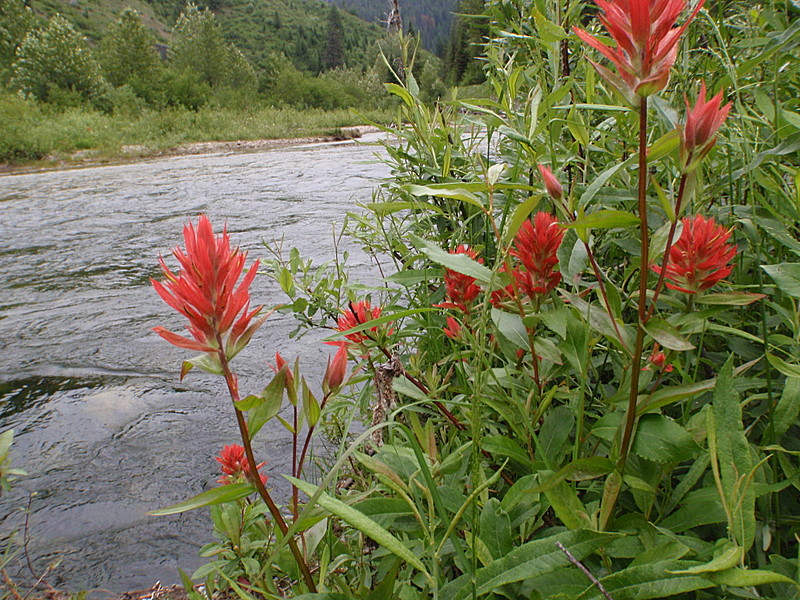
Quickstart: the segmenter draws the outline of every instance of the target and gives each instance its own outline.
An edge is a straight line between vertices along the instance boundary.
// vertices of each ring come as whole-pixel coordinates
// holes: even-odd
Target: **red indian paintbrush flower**
[[[721,107],[722,91],[706,102],[706,89],[705,82],[702,82],[700,91],[694,108],[690,107],[688,100],[686,100],[687,111],[685,124],[681,128],[681,141],[680,156],[684,171],[693,171],[715,144],[718,130],[727,117],[731,107],[731,103]]]
[[[532,296],[547,294],[553,290],[561,280],[561,273],[555,269],[558,263],[557,251],[563,238],[564,232],[556,218],[547,212],[538,212],[532,221],[526,220],[516,235],[514,247],[509,254],[519,259],[525,270],[515,269],[513,275],[519,289]]]
[[[468,314],[470,312],[472,304],[482,291],[481,287],[475,283],[475,278],[447,268],[444,277],[446,294],[450,301],[434,305],[440,308],[447,308],[458,309]],[[479,263],[483,264],[483,259],[477,257],[477,253],[467,245],[460,245],[454,250],[450,251],[451,254],[464,254],[475,260]]]
[[[735,256],[737,247],[729,243],[731,231],[715,223],[713,218],[706,219],[699,214],[693,218],[687,217],[683,219],[683,230],[680,238],[669,250],[665,276],[667,288],[695,295],[712,287],[728,275],[733,268],[727,263]],[[655,265],[651,267],[656,273],[661,274],[662,268]]]
[[[563,187],[555,176],[550,168],[542,165],[537,165],[539,171],[543,180],[548,194],[552,199],[557,201],[563,199]]]
[[[687,0],[594,0],[602,12],[598,17],[616,43],[614,49],[580,28],[574,27],[575,33],[585,42],[600,52],[616,66],[619,75],[596,63],[592,63],[599,73],[633,103],[636,96],[645,97],[662,90],[668,83],[670,70],[676,60],[679,38],[703,5],[705,0],[700,0],[686,21],[680,27],[673,27],[681,13],[687,5]]]
[[[170,343],[182,348],[210,353],[224,350],[228,359],[236,355],[249,341],[255,331],[266,320],[266,315],[255,321],[254,317],[261,311],[261,306],[249,311],[250,298],[249,287],[257,273],[258,261],[251,265],[247,274],[239,281],[245,267],[246,253],[231,247],[227,230],[215,237],[211,223],[205,215],[201,215],[196,228],[189,222],[184,228],[185,250],[178,247],[173,252],[181,267],[177,275],[168,268],[161,257],[159,261],[167,281],[162,283],[151,279],[152,284],[159,295],[167,304],[189,319],[187,328],[193,339],[176,334],[159,326],[153,330]],[[224,348],[219,347],[218,338],[223,340]]]
[[[372,307],[369,300],[364,300],[356,302],[350,302],[348,308],[343,310],[337,321],[337,330],[343,332],[377,318],[381,316],[382,307]],[[357,332],[351,334],[345,335],[346,340],[339,340],[327,342],[327,344],[337,346],[356,344],[361,344],[371,338],[366,332]],[[377,333],[379,327],[375,326],[369,329],[370,332]]]
[[[446,325],[443,329],[443,331],[447,337],[453,340],[460,340],[463,330],[460,323],[452,316],[448,316],[446,320]]]
[[[247,480],[248,475],[253,476],[244,448],[237,444],[225,445],[216,460],[220,463],[220,467],[223,475],[218,479],[218,483],[225,485],[243,482]],[[268,476],[259,472],[265,463],[263,462],[257,465],[256,470],[262,482],[266,484]]]

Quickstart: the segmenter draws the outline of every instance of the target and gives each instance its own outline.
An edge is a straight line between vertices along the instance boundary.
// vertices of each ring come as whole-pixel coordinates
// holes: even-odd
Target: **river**
[[[334,257],[333,223],[342,224],[344,212],[369,199],[380,178],[389,176],[388,167],[375,160],[376,146],[344,142],[285,148],[257,153],[180,157],[124,165],[0,177],[0,431],[15,428],[13,463],[29,472],[10,493],[0,497],[0,538],[23,525],[23,508],[33,493],[29,518],[30,554],[38,571],[58,561],[47,581],[68,591],[103,589],[118,592],[147,588],[156,582],[176,583],[178,566],[190,573],[205,560],[197,557],[198,549],[213,538],[206,509],[171,517],[150,517],[144,513],[179,501],[210,488],[219,475],[214,457],[223,444],[236,442],[236,428],[221,379],[193,371],[182,384],[177,380],[181,361],[191,353],[170,346],[150,330],[157,325],[180,331],[182,322],[154,293],[148,278],[161,276],[156,261],[179,243],[184,222],[204,212],[218,228],[226,222],[233,242],[250,251],[250,259],[269,256],[262,243],[285,237],[285,248],[295,247],[318,264]],[[297,355],[317,382],[331,349],[314,336],[291,340],[287,336],[296,324],[290,316],[273,315],[234,363],[244,392],[261,390],[270,372],[267,365],[278,349],[287,360]],[[279,473],[288,471],[288,434],[277,425],[260,433],[255,453],[267,459],[271,485],[280,497],[286,490]],[[271,305],[284,299],[277,284],[262,274],[252,286],[253,302]],[[373,270],[366,255],[352,247],[354,269],[368,277]],[[361,142],[377,142],[378,134],[369,134]]]

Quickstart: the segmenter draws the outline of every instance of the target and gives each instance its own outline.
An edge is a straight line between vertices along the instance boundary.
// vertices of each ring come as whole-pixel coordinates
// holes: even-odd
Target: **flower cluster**
[[[468,315],[471,311],[472,305],[475,300],[482,292],[482,288],[477,284],[475,278],[447,268],[444,276],[446,295],[449,300],[433,306],[444,308],[458,309]],[[468,256],[477,262],[483,265],[483,259],[477,257],[477,253],[473,249],[466,245],[460,245],[454,250],[450,251],[451,254],[463,254]]]
[[[382,311],[382,307],[372,307],[369,299],[356,302],[350,302],[347,308],[342,310],[342,314],[338,317],[336,330],[343,332],[380,317]],[[338,340],[325,343],[336,346],[346,346],[359,345],[374,337],[366,332],[358,332],[345,335],[345,340]],[[371,334],[377,334],[378,330],[378,326],[374,326],[368,329]]]
[[[688,25],[703,5],[705,0],[700,0],[682,26],[674,27],[678,18],[687,5],[687,0],[594,0],[602,12],[598,17],[616,43],[616,47],[612,48],[578,27],[573,28],[579,38],[597,50],[613,63],[617,70],[617,74],[596,63],[592,63],[602,77],[622,93],[632,103],[636,96],[645,97],[664,89],[668,83],[670,71],[676,59],[679,39]]]
[[[705,157],[715,144],[717,132],[727,117],[731,106],[731,102],[721,107],[722,91],[706,102],[706,89],[705,82],[702,82],[700,91],[694,107],[690,107],[688,100],[686,100],[687,111],[685,123],[681,128],[681,142],[680,151],[681,163],[685,171],[692,171]]]
[[[683,218],[683,228],[680,238],[669,250],[665,276],[668,288],[691,294],[697,294],[714,286],[731,272],[732,268],[729,263],[736,253],[737,247],[729,243],[731,231],[715,223],[713,218],[706,219],[699,214],[693,218],[689,217]],[[657,273],[661,275],[662,267],[653,265],[651,268]]]
[[[223,485],[245,482],[249,476],[253,476],[244,448],[237,444],[225,445],[219,455],[215,458],[220,464],[222,474],[217,482]],[[266,484],[268,476],[259,472],[265,463],[262,462],[256,466],[256,470],[263,484]]]
[[[496,306],[503,304],[514,298],[515,293],[529,297],[532,301],[537,302],[544,296],[550,293],[561,281],[561,274],[556,268],[558,264],[557,252],[563,238],[564,232],[557,219],[551,214],[544,212],[538,212],[532,221],[528,220],[522,225],[515,238],[513,247],[510,254],[519,261],[511,272],[512,283],[505,287],[492,293],[492,303]]]
[[[173,252],[181,267],[176,275],[167,267],[163,259],[159,259],[166,282],[151,281],[157,293],[171,307],[189,319],[187,328],[193,339],[176,334],[159,326],[153,330],[169,342],[179,347],[202,352],[217,352],[224,350],[229,359],[236,355],[249,341],[266,316],[254,321],[261,308],[249,309],[250,301],[249,287],[257,273],[258,261],[254,262],[239,283],[246,261],[246,253],[231,247],[227,230],[215,237],[211,223],[205,215],[201,215],[196,228],[190,222],[183,228],[185,250],[178,247]],[[220,347],[219,340],[223,340],[224,348]]]

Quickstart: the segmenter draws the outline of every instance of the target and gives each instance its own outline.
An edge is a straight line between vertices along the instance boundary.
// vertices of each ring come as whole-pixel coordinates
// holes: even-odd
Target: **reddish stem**
[[[258,474],[256,467],[257,463],[254,456],[247,423],[242,412],[236,405],[240,398],[236,377],[231,370],[224,348],[225,348],[221,335],[217,332],[216,339],[219,349],[217,353],[219,358],[222,370],[235,411],[238,426],[250,469],[247,475],[250,480],[267,506],[270,513],[284,536],[288,530],[286,522]],[[288,544],[305,582],[311,593],[317,593],[316,586],[308,566],[297,544],[293,538],[285,538]]]

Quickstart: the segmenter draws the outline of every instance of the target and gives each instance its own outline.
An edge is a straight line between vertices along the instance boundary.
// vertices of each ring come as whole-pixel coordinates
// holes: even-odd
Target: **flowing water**
[[[59,560],[48,582],[72,590],[103,588],[118,592],[146,588],[156,582],[175,583],[179,566],[190,573],[202,563],[197,550],[211,539],[210,521],[204,509],[172,517],[149,517],[145,513],[214,487],[218,472],[213,457],[224,444],[236,442],[235,422],[220,379],[193,371],[182,384],[177,380],[181,360],[191,353],[170,346],[150,330],[158,324],[179,331],[184,324],[153,292],[148,278],[160,276],[156,258],[180,243],[184,222],[206,212],[217,227],[226,222],[233,242],[250,251],[250,259],[269,256],[261,242],[285,238],[285,248],[295,247],[317,264],[334,257],[333,227],[359,201],[366,201],[389,169],[375,160],[376,146],[342,143],[297,147],[257,153],[174,158],[128,165],[0,177],[0,431],[15,428],[14,463],[28,472],[12,492],[0,498],[0,537],[22,527],[29,494],[33,493],[29,518],[30,554],[38,571]],[[278,349],[286,359],[300,355],[311,380],[318,381],[331,347],[319,344],[319,336],[288,340],[295,323],[291,317],[273,315],[235,362],[243,392],[260,390],[270,373],[267,364]],[[277,426],[261,432],[255,453],[267,459],[271,485],[279,496],[287,493],[280,472],[288,472],[288,434]],[[278,285],[263,275],[252,284],[253,301],[269,305],[284,300]],[[372,270],[368,258],[354,250],[356,270],[367,276]],[[377,141],[376,134],[361,141]]]

